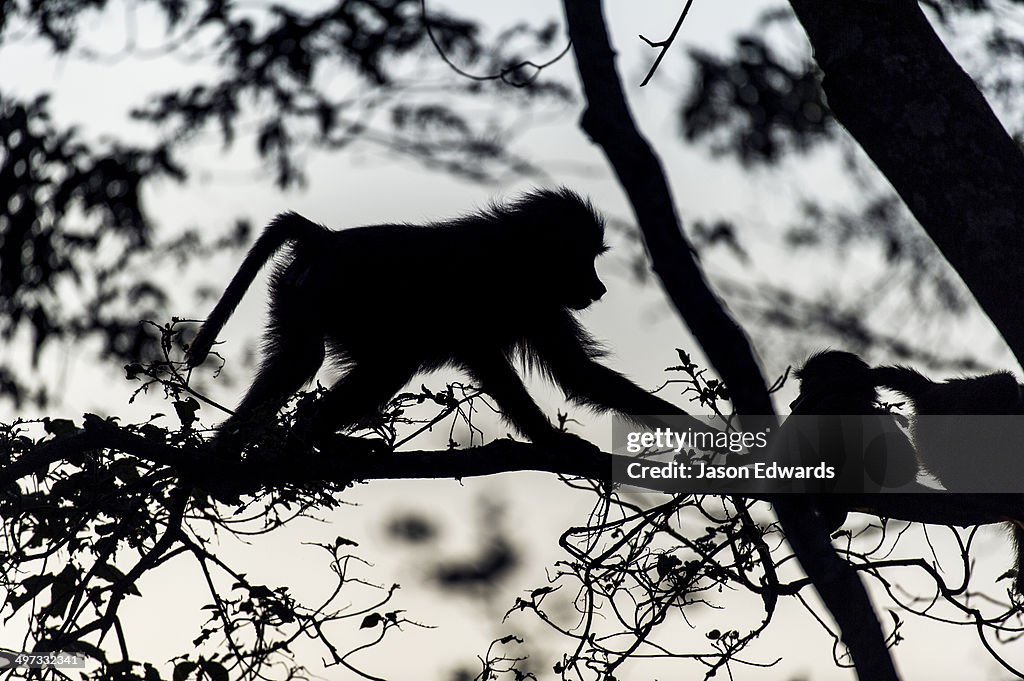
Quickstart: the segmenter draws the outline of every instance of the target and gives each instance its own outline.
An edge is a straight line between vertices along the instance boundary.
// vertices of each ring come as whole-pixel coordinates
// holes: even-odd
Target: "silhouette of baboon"
[[[872,491],[903,486],[914,481],[919,470],[914,449],[891,415],[878,405],[878,395],[871,369],[861,358],[852,353],[830,350],[813,355],[794,373],[800,382],[800,393],[790,406],[794,416],[814,415],[813,432],[818,435],[814,454],[831,465],[838,472],[833,482],[836,487]],[[818,505],[829,530],[839,529],[846,520],[847,512],[825,494],[818,499]]]
[[[1000,490],[1008,485],[1024,493],[1024,419],[982,419],[977,417],[987,415],[1024,415],[1022,387],[1011,373],[1005,372],[935,382],[914,369],[902,366],[882,366],[873,369],[874,383],[895,391],[909,398],[915,413],[912,431],[920,462],[947,490],[966,493]],[[1014,585],[1017,592],[1024,595],[1024,505],[1020,518],[1008,518],[1014,539],[1016,576]],[[957,419],[958,415],[976,417]]]
[[[572,314],[602,297],[606,290],[595,269],[595,258],[606,251],[603,220],[589,202],[565,188],[533,191],[515,200],[471,215],[425,225],[389,224],[333,231],[292,212],[277,216],[258,238],[189,349],[187,363],[194,367],[205,360],[216,338],[261,267],[286,243],[291,253],[275,268],[270,285],[269,319],[265,331],[262,362],[248,391],[233,416],[219,427],[218,440],[227,434],[250,440],[253,431],[314,376],[327,355],[344,373],[306,419],[315,438],[358,424],[378,411],[416,373],[450,366],[467,371],[496,401],[507,420],[520,432],[538,444],[564,437],[529,395],[513,366],[517,357],[555,382],[572,402],[629,415],[680,415],[686,413],[596,361],[604,353]]]

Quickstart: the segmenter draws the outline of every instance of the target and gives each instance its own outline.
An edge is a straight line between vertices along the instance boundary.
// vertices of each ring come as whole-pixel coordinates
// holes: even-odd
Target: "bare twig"
[[[650,40],[641,33],[638,37],[649,46],[659,50],[658,54],[655,59],[647,74],[640,84],[640,87],[647,85],[659,67],[661,62],[674,42],[681,27],[691,7],[693,0],[687,0],[685,5],[669,35],[663,40],[656,42]]]

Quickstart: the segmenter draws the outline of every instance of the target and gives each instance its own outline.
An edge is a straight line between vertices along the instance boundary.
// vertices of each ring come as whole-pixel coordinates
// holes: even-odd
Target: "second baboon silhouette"
[[[812,431],[819,435],[814,454],[831,464],[837,472],[836,488],[848,487],[852,490],[875,491],[898,488],[914,482],[919,470],[913,446],[894,421],[893,416],[879,406],[879,398],[870,366],[854,353],[830,350],[814,354],[794,373],[800,382],[800,394],[790,405],[793,416],[816,416]],[[818,505],[830,530],[838,529],[845,522],[847,513],[845,508],[831,502],[828,495],[821,495]]]
[[[990,419],[985,416],[1024,416],[1022,387],[1011,373],[1002,372],[935,382],[914,369],[902,366],[881,366],[873,370],[874,381],[909,398],[915,413],[912,431],[920,462],[946,489],[955,492],[980,492],[1004,490],[1008,486],[1014,491],[1024,492],[1024,418]],[[1013,534],[1016,558],[1015,591],[1024,595],[1024,502],[1018,518],[1007,518]]]
[[[914,411],[911,427],[917,462],[951,492],[975,492],[996,490],[1011,485],[1024,491],[1024,429],[1016,419],[1004,420],[997,424],[955,416],[1024,415],[1021,385],[1007,372],[935,382],[914,369],[902,366],[881,366],[873,368],[851,353],[828,351],[811,357],[798,373],[801,382],[801,393],[791,406],[794,414],[879,413],[859,409],[870,404],[876,411],[877,388],[888,388],[908,398]],[[1024,510],[1019,518],[1006,518],[1013,532],[1016,574],[1014,589],[1024,595]],[[910,464],[909,456],[897,455],[894,460],[901,470]],[[823,498],[824,510],[834,522],[840,516]],[[891,446],[886,451],[899,452],[903,447]]]

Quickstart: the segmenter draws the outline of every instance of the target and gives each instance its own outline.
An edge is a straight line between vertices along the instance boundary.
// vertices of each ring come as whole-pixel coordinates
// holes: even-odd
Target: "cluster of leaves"
[[[494,179],[495,172],[524,170],[529,165],[507,151],[499,117],[469,116],[459,111],[459,101],[501,88],[502,79],[465,80],[456,78],[429,84],[421,61],[412,69],[409,57],[437,49],[447,60],[501,73],[519,60],[518,52],[506,50],[507,31],[488,45],[483,42],[479,24],[439,12],[426,13],[421,0],[342,0],[320,11],[302,12],[274,4],[258,22],[215,1],[196,13],[189,30],[213,32],[210,54],[222,68],[223,76],[211,83],[163,93],[133,112],[134,117],[170,127],[175,137],[186,137],[215,123],[225,144],[234,141],[238,120],[245,120],[246,102],[253,102],[256,118],[245,123],[255,130],[256,151],[271,164],[277,184],[286,188],[304,179],[295,152],[308,145],[334,152],[362,140],[436,168],[475,180]],[[515,83],[520,103],[541,96],[564,102],[570,97],[566,87],[530,79]],[[326,85],[330,76],[349,69],[369,87],[345,98]],[[515,35],[527,35],[534,49],[548,49],[557,35],[550,26],[535,28],[519,25],[514,30]]]
[[[221,489],[215,482],[235,468],[218,469],[216,458],[198,450],[201,442],[188,415],[176,429],[150,423],[126,426],[88,414],[81,427],[68,421],[18,422],[0,427],[0,515],[3,519],[3,540],[0,544],[0,581],[7,595],[2,605],[4,619],[17,618],[27,625],[27,642],[31,651],[79,651],[92,660],[88,678],[161,679],[159,667],[133,657],[122,626],[121,606],[127,598],[143,598],[137,582],[179,555],[191,558],[204,576],[209,600],[190,651],[174,659],[173,679],[248,677],[273,664],[294,667],[290,645],[299,638],[313,638],[324,645],[334,663],[351,668],[347,653],[335,647],[324,632],[346,622],[353,632],[358,628],[375,629],[376,643],[389,631],[409,622],[398,613],[382,609],[397,589],[376,587],[350,575],[363,564],[351,551],[356,544],[341,537],[331,544],[316,545],[325,552],[335,584],[325,586],[328,598],[314,607],[297,602],[286,585],[272,588],[256,582],[218,556],[206,537],[226,532],[247,535],[269,533],[315,510],[326,511],[337,506],[332,485],[287,485],[267,491],[249,488],[246,500],[227,508],[214,501],[202,488]],[[348,599],[363,599],[364,607],[334,606],[341,592]],[[115,636],[117,656],[101,643],[108,634]],[[186,399],[178,413],[190,413]],[[43,438],[31,435],[42,426]]]
[[[173,486],[166,471],[148,461],[134,457],[106,457],[102,452],[77,449],[61,459],[45,455],[62,442],[81,436],[78,428],[67,421],[46,421],[42,424],[49,437],[39,440],[29,436],[30,423],[6,424],[0,434],[0,455],[7,475],[13,466],[31,465],[33,470],[30,485],[6,480],[0,510],[5,522],[1,580],[8,591],[4,606],[8,618],[20,613],[25,616],[37,650],[77,650],[102,660],[103,654],[87,636],[109,630],[115,623],[117,606],[126,597],[139,595],[135,582],[142,570],[134,569],[126,574],[116,563],[117,554],[124,551],[145,556],[166,532],[172,503]],[[85,421],[89,428],[116,427],[88,414]],[[43,441],[50,442],[49,449],[41,446]]]
[[[426,42],[425,24],[428,20],[442,48],[461,59],[475,60],[483,49],[477,38],[478,28],[474,23],[439,15],[423,18],[417,0],[347,0],[317,12],[301,13],[274,4],[258,26],[251,17],[233,12],[224,3],[208,3],[194,19],[194,30],[208,29],[213,32],[212,55],[222,67],[223,76],[216,81],[158,95],[149,104],[133,112],[134,117],[160,124],[171,124],[175,136],[187,136],[215,122],[226,145],[234,140],[237,121],[245,109],[243,102],[267,103],[269,112],[254,123],[256,150],[273,165],[277,183],[285,188],[303,179],[293,156],[301,132],[307,128],[312,131],[311,140],[321,147],[338,149],[374,131],[366,119],[380,104],[376,95],[345,100],[334,98],[317,79],[318,74],[349,66],[387,100],[402,66],[400,57],[422,48]],[[421,116],[409,118],[427,129],[436,127],[461,136],[472,135],[469,121],[441,102],[426,105]]]
[[[696,68],[696,81],[681,112],[682,132],[687,140],[711,139],[711,151],[717,155],[732,154],[744,165],[774,163],[790,151],[805,151],[832,137],[832,117],[825,104],[818,71],[813,63],[787,64],[758,36],[744,35],[735,40],[735,53],[724,59],[700,50],[692,50],[689,55]]]
[[[61,130],[51,121],[46,96],[24,103],[0,94],[0,337],[8,344],[24,326],[31,330],[32,365],[36,364],[45,345],[56,338],[75,339],[93,335],[104,339],[103,354],[120,359],[152,355],[153,339],[138,326],[138,310],[158,311],[167,300],[162,288],[146,276],[126,284],[117,277],[132,257],[153,247],[152,220],[145,210],[140,191],[145,183],[161,178],[184,179],[185,171],[173,158],[168,147],[161,145],[148,149],[114,143],[100,147],[88,145],[74,128]],[[30,395],[11,366],[0,366],[3,391],[19,403]],[[120,255],[112,262],[102,262],[100,254],[112,249]],[[132,308],[133,315],[118,311],[119,305]]]

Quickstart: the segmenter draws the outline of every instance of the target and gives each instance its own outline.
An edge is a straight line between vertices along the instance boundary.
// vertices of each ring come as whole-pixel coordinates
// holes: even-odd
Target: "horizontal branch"
[[[381,454],[349,452],[344,445],[324,447],[322,452],[286,451],[272,458],[256,457],[241,461],[197,449],[179,449],[103,422],[92,422],[82,432],[52,440],[0,470],[0,489],[55,463],[100,449],[120,452],[170,469],[190,485],[215,487],[229,482],[233,488],[253,490],[287,484],[332,483],[344,486],[353,481],[413,479],[458,479],[528,471],[566,475],[610,482],[613,467],[621,469],[634,458],[604,452],[597,449],[557,447],[504,440],[462,450],[424,450]],[[961,494],[934,492],[928,493],[828,494],[831,504],[848,510],[897,520],[963,527],[1001,522],[1020,513],[1021,494]],[[655,492],[671,493],[671,481],[646,480],[634,485]],[[761,493],[737,495],[773,503],[798,496]]]

